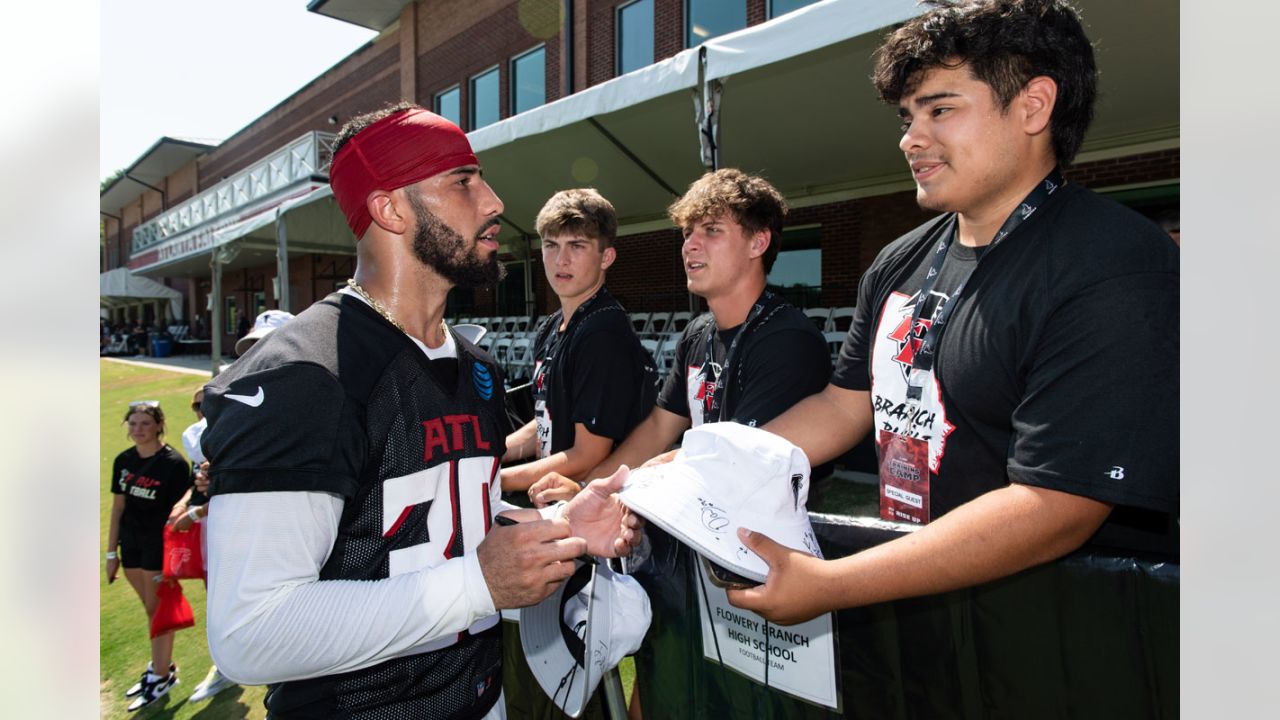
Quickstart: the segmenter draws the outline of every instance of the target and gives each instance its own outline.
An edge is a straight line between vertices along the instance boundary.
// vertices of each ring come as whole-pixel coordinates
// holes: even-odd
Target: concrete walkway
[[[129,357],[101,357],[104,360],[139,366],[168,370],[202,376],[207,378],[212,376],[211,370],[212,362],[211,355],[180,355],[158,358],[141,355]],[[223,364],[229,362],[232,358],[223,357]]]

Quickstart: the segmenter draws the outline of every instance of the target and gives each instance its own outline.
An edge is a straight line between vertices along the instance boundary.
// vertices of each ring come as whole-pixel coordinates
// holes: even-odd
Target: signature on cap
[[[702,498],[698,498],[701,505],[701,519],[702,523],[707,530],[719,534],[723,533],[730,521],[725,512],[714,504]]]

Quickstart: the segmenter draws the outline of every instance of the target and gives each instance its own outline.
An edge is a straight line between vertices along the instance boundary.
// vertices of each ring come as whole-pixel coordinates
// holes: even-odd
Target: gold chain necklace
[[[406,335],[410,335],[401,323],[395,319],[383,305],[375,299],[362,287],[352,278],[347,279],[347,285],[354,290],[377,312],[385,319]],[[440,323],[441,335],[442,342],[447,335],[447,326],[443,318]]]

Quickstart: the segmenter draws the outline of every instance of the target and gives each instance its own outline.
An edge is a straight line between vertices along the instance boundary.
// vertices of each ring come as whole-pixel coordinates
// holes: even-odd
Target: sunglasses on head
[[[132,408],[137,407],[159,407],[160,402],[156,400],[140,400],[138,401],[133,401],[129,403],[128,407]]]

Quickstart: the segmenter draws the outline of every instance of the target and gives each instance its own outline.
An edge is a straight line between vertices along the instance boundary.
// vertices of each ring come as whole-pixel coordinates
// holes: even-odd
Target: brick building
[[[920,10],[911,0],[419,0],[311,0],[309,10],[379,31],[377,37],[219,145],[164,137],[102,192],[101,271],[150,279],[182,300],[113,295],[102,300],[116,319],[178,315],[173,322],[203,329],[216,354],[232,347],[241,317],[275,306],[297,312],[342,284],[352,271],[355,243],[326,187],[332,133],[351,116],[405,98],[447,115],[468,131],[490,182],[506,204],[501,239],[509,276],[499,287],[451,294],[452,317],[542,315],[556,306],[539,265],[532,220],[545,198],[563,187],[593,185],[613,201],[620,214],[619,260],[610,273],[611,290],[633,311],[691,309],[679,260],[679,235],[665,218],[664,207],[712,163],[763,174],[783,191],[793,208],[772,280],[798,305],[852,306],[859,275],[885,243],[929,217],[915,206],[912,180],[897,148],[898,128],[894,111],[879,104],[869,83],[870,55],[887,29]],[[1080,0],[1102,74],[1097,119],[1068,177],[1154,216],[1177,211],[1179,190],[1178,5],[1172,0],[1121,3]],[[713,108],[710,122],[696,110]]]

